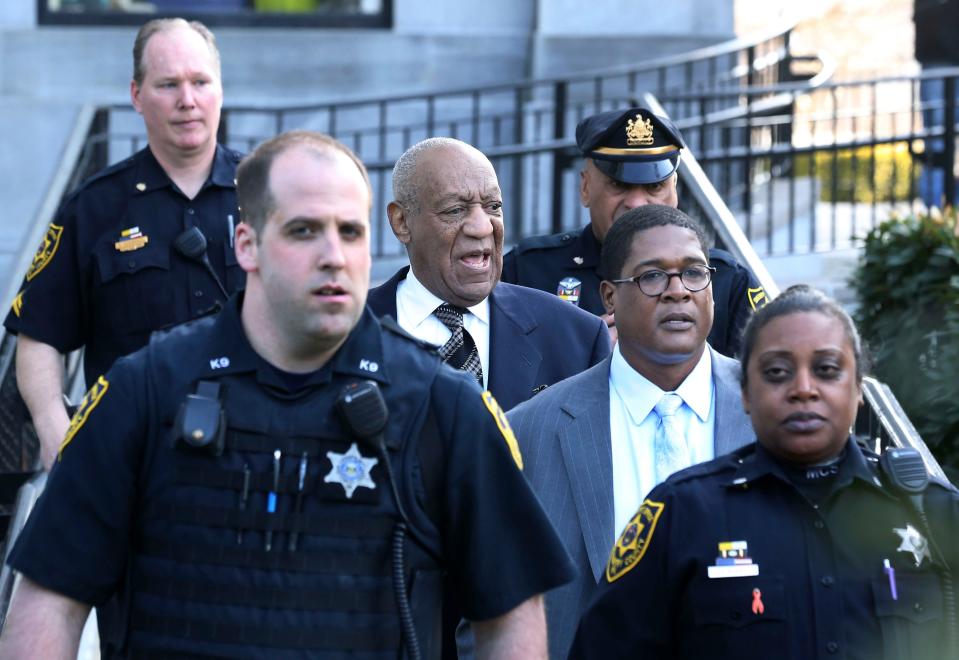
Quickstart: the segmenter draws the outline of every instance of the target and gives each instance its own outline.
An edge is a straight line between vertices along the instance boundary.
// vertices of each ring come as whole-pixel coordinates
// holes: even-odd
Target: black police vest
[[[127,653],[132,657],[194,656],[261,657],[340,657],[348,651],[372,658],[397,658],[403,643],[391,575],[391,538],[399,518],[380,455],[347,432],[332,408],[341,387],[357,379],[334,376],[332,384],[293,395],[267,389],[248,373],[217,379],[227,423],[223,454],[170,447],[171,437],[157,451],[152,470],[172,480],[171,492],[156,500],[145,493],[147,501],[127,576]],[[439,565],[408,537],[405,544],[405,573],[423,658],[438,657],[441,581]],[[417,429],[417,437],[430,432],[431,423],[423,430],[427,407],[421,403],[436,373],[435,359],[404,360],[404,383],[386,387],[391,428]],[[390,454],[400,493],[411,493],[408,474],[410,439]],[[348,496],[341,473],[345,469],[366,474]],[[173,436],[174,420],[164,420],[167,435]]]

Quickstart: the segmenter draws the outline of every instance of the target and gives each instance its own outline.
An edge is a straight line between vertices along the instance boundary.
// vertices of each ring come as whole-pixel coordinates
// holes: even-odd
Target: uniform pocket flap
[[[897,599],[893,600],[888,577],[884,576],[872,579],[872,587],[877,615],[881,617],[898,617],[914,623],[921,623],[941,619],[943,615],[943,593],[938,576],[932,573],[921,573],[915,574],[896,571]]]
[[[97,246],[94,254],[102,283],[107,283],[123,274],[133,274],[148,268],[157,268],[169,271],[170,265],[170,257],[169,246],[164,244],[146,244],[137,250],[122,251],[113,244],[103,244]]]
[[[758,576],[720,579],[710,579],[692,584],[690,590],[690,602],[694,622],[697,626],[718,625],[739,628],[764,621],[785,620],[785,602],[783,580],[781,576]]]

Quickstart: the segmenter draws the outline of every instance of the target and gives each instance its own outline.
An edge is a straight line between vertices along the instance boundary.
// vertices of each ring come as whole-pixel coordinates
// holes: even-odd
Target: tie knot
[[[433,314],[451,331],[464,327],[464,309],[457,307],[448,303],[444,303],[437,307]]]
[[[656,405],[654,409],[661,419],[667,417],[674,415],[683,404],[683,399],[677,394],[673,392],[669,392],[664,394],[661,400]]]

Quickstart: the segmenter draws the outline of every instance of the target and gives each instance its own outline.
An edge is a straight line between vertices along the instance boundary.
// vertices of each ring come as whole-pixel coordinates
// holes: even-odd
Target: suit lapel
[[[488,381],[489,389],[503,408],[507,410],[531,397],[533,389],[542,384],[535,382],[543,357],[529,335],[538,325],[536,321],[515,297],[509,287],[500,284],[495,287],[490,296],[490,321],[489,354],[490,368]]]
[[[742,410],[741,392],[737,362],[722,357],[710,349],[712,362],[713,380],[715,384],[716,408],[714,427],[714,452],[716,457],[730,452],[745,444],[744,437],[753,439],[753,430],[748,418]]]
[[[367,304],[370,308],[378,317],[385,316],[390,316],[398,321],[396,295],[399,282],[405,279],[409,270],[409,265],[398,271],[396,274],[383,284],[370,290],[367,297]]]
[[[560,407],[569,418],[569,423],[562,426],[558,436],[593,576],[597,582],[605,569],[614,538],[613,484],[609,413],[609,390],[608,379],[610,359],[608,358],[586,372],[592,376],[585,381],[582,389],[572,394]]]

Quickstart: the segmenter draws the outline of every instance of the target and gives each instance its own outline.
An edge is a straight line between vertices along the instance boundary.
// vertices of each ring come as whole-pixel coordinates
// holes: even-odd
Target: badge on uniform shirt
[[[750,305],[754,311],[765,306],[769,301],[768,297],[763,287],[761,286],[754,288],[748,288],[747,295]]]
[[[122,230],[119,239],[115,244],[115,249],[120,252],[127,252],[139,249],[146,245],[149,241],[149,237],[143,234],[138,226],[134,226],[127,229]]]
[[[917,568],[921,566],[923,558],[927,558],[931,560],[931,556],[928,542],[923,535],[910,524],[907,524],[905,528],[893,528],[893,532],[901,537],[901,542],[896,551],[912,554]]]
[[[575,305],[579,304],[581,290],[582,284],[580,280],[574,277],[566,277],[559,282],[556,295],[563,300]]]
[[[53,258],[58,248],[64,227],[51,223],[48,228],[43,240],[35,255],[29,268],[26,274],[26,280],[30,281],[46,267]]]
[[[109,387],[109,383],[104,376],[99,376],[96,382],[85,395],[78,408],[71,420],[64,438],[58,452],[58,460],[62,459],[62,455],[64,450],[84,424],[88,418],[90,414],[100,402]]]
[[[759,574],[759,564],[754,564],[748,553],[748,541],[725,541],[718,544],[719,553],[715,565],[707,566],[707,574],[709,578],[725,578],[755,576]]]
[[[482,393],[482,399],[488,410],[493,417],[511,453],[513,459],[519,469],[523,471],[523,461],[518,442],[510,426],[505,414],[489,390]]]
[[[376,485],[371,478],[371,472],[373,467],[378,464],[378,459],[365,457],[360,453],[356,443],[352,443],[348,450],[344,453],[329,451],[326,454],[332,465],[331,471],[323,478],[326,483],[339,483],[344,487],[346,498],[351,499],[356,488],[361,487],[375,489]]]
[[[23,304],[24,291],[20,291],[14,299],[12,303],[11,308],[16,317],[20,317],[21,312]]]
[[[642,504],[636,514],[629,522],[617,541],[612,551],[605,573],[607,581],[611,583],[620,578],[634,568],[643,557],[650,542],[658,520],[664,508],[664,503],[656,502],[646,499]]]

